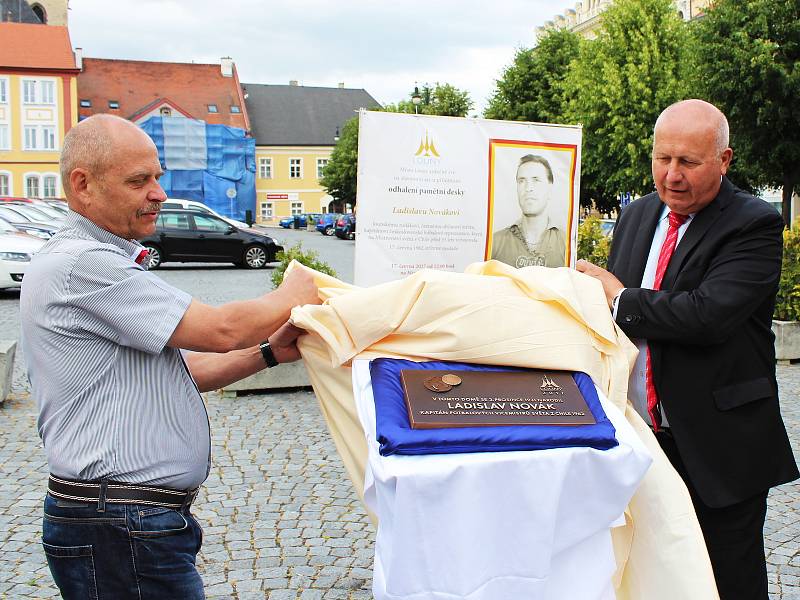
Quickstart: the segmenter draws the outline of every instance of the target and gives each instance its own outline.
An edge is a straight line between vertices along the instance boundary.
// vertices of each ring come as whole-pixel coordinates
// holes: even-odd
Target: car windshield
[[[44,212],[36,208],[29,206],[15,205],[14,209],[22,214],[27,217],[32,221],[52,221],[54,217],[51,217]],[[62,217],[58,217],[59,219]]]
[[[4,219],[0,219],[0,232],[14,232],[20,231],[9,222]]]
[[[64,218],[64,213],[56,209],[49,207],[50,206],[36,205],[38,206],[28,208],[42,213],[51,219],[55,219],[59,220]]]
[[[9,207],[4,206],[0,206],[0,216],[4,217],[8,221],[12,223],[28,222],[32,220],[22,214],[13,209]]]

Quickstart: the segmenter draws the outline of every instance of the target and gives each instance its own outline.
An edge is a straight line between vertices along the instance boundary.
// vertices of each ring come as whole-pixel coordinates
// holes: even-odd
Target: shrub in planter
[[[296,260],[300,263],[314,270],[336,277],[335,271],[326,263],[320,259],[316,251],[304,251],[302,247],[302,243],[298,243],[278,253],[276,257],[281,263],[272,271],[271,279],[276,288],[279,286],[283,280],[286,269],[292,260]]]
[[[798,219],[792,229],[786,228],[783,235],[783,250],[782,269],[774,314],[774,319],[784,321],[800,321],[800,219]]]
[[[610,249],[610,241],[608,237],[603,234],[599,219],[595,217],[588,217],[578,226],[578,239],[577,258],[586,260],[602,268],[606,268]]]

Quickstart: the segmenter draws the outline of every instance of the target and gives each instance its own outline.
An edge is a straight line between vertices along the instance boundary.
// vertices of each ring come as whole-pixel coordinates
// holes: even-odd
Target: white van
[[[169,209],[185,209],[196,210],[208,213],[218,217],[230,224],[240,229],[249,229],[247,223],[229,218],[218,213],[206,205],[200,202],[188,200],[168,198],[165,202],[162,203],[162,208]]]

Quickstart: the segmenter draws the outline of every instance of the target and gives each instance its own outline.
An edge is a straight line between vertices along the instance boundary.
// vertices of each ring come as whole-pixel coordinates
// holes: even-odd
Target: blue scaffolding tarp
[[[246,137],[243,129],[211,124],[182,117],[152,117],[139,126],[152,138],[157,148],[161,165],[165,172],[160,182],[168,197],[200,201],[221,214],[239,220],[245,220],[245,211],[249,209],[255,214],[255,139]]]

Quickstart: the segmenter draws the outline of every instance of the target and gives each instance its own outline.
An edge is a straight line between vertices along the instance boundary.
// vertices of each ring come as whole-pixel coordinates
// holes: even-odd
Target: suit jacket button
[[[624,319],[625,321],[625,322],[629,323],[633,321],[633,316],[629,315],[626,315]]]

